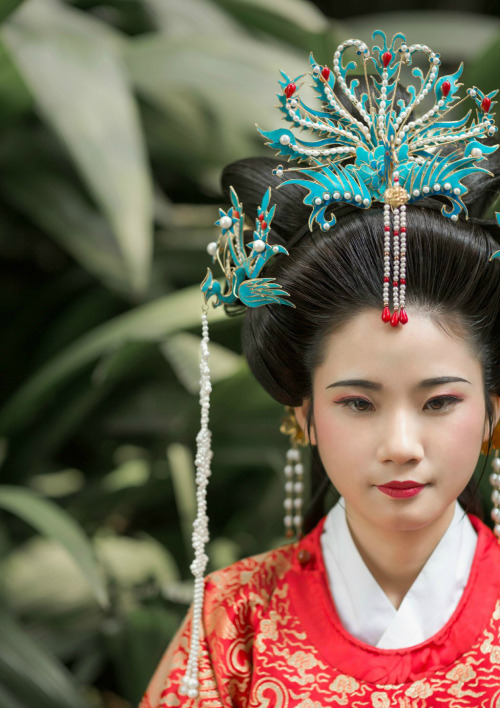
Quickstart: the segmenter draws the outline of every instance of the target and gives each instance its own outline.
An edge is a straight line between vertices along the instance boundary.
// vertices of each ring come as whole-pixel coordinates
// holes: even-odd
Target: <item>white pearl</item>
[[[345,192],[344,195],[344,199],[347,201],[351,199],[352,197],[351,193],[349,192]]]
[[[500,457],[495,457],[492,461],[492,466],[495,471],[500,472]]]
[[[430,191],[429,187],[425,186],[422,191],[423,191],[424,194],[428,194]]]
[[[364,198],[366,199],[363,199],[363,205],[368,206],[370,205],[370,200],[368,198]]]
[[[444,189],[448,191],[451,190],[451,184],[448,182],[447,181],[444,185]]]
[[[294,448],[290,448],[287,452],[286,455],[286,459],[289,460],[298,462],[300,459],[300,451]]]
[[[434,191],[436,191],[436,192],[441,190],[441,185],[439,183],[435,183],[433,187]]]
[[[493,521],[497,524],[500,523],[500,509],[496,507],[494,507],[491,511],[491,517]]]
[[[418,197],[420,195],[420,191],[418,189],[414,189],[413,191],[413,195],[416,197]]]
[[[459,187],[453,189],[453,193],[456,195],[460,195],[461,191]]]
[[[477,159],[478,158],[482,157],[482,150],[478,148],[473,148],[470,153],[472,157]]]
[[[222,229],[227,229],[231,227],[233,222],[232,221],[231,217],[230,217],[226,215],[220,219],[219,223]]]
[[[275,254],[279,253],[279,246],[275,245],[272,249]]]
[[[293,501],[290,499],[285,499],[283,503],[285,510],[290,511],[292,510],[293,506]]]
[[[451,220],[455,222],[458,221],[458,215],[455,214],[451,216]]]
[[[293,522],[295,527],[300,527],[302,523],[302,517],[298,514],[293,517]]]
[[[216,254],[217,250],[217,243],[215,242],[211,242],[207,245],[206,249],[209,255],[213,256]]]
[[[322,199],[318,197],[319,198],[315,198],[314,203],[317,205],[321,205],[323,200]]]
[[[285,146],[290,144],[290,137],[288,134],[285,134],[281,135],[279,140],[281,144]]]
[[[329,201],[331,197],[331,195],[327,192],[326,191],[323,195],[323,200],[325,201]]]
[[[263,252],[265,249],[266,245],[264,241],[260,239],[256,239],[253,243],[252,246],[254,251],[259,252]]]

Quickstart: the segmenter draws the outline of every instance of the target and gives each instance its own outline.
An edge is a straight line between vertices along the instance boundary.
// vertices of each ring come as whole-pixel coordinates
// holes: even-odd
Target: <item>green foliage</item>
[[[198,412],[199,282],[207,266],[206,244],[213,239],[220,169],[229,161],[265,151],[253,125],[276,125],[274,103],[279,67],[296,76],[305,70],[309,49],[322,61],[329,61],[335,45],[351,31],[326,18],[308,0],[67,0],[6,0],[0,4],[0,251],[3,331],[0,426],[0,634],[0,706],[7,708],[105,708],[134,706],[190,601],[191,524],[195,511],[193,458]],[[239,321],[211,311],[212,424],[216,462],[209,494],[212,568],[264,549],[280,541],[282,441],[277,430],[282,410],[253,383],[240,354]],[[472,59],[469,77],[489,91],[500,49],[494,22],[458,22],[449,35],[462,52],[457,32],[465,32]],[[445,53],[434,18],[422,13],[411,21],[412,33]],[[408,26],[405,16],[370,17],[370,27]],[[352,19],[353,36],[368,31],[361,18]]]

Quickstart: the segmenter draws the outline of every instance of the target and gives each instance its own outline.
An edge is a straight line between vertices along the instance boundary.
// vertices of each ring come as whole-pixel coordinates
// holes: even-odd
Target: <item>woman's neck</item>
[[[408,591],[448,528],[453,518],[455,507],[455,501],[436,521],[424,528],[411,531],[396,531],[373,526],[349,511],[346,506],[346,519],[354,542],[365,564],[392,604],[397,610]]]

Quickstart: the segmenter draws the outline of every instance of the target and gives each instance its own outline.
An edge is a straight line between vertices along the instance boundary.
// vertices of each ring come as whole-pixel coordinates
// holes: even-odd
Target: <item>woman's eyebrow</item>
[[[373,390],[380,390],[383,388],[382,384],[367,380],[361,379],[349,379],[335,382],[327,386],[326,388],[340,387],[345,386],[353,386],[361,388],[365,388]]]
[[[382,384],[373,381],[362,379],[349,379],[345,380],[341,380],[328,385],[326,389],[337,387],[346,387],[350,386],[372,390],[382,390]],[[469,384],[471,383],[464,378],[453,376],[442,376],[440,377],[435,377],[423,380],[418,384],[416,388],[421,389],[425,389],[444,384],[461,382]]]
[[[450,383],[461,382],[465,383],[470,384],[470,382],[464,378],[452,376],[443,376],[441,377],[437,377],[426,379],[419,383],[417,387],[420,388],[430,388],[438,385]]]

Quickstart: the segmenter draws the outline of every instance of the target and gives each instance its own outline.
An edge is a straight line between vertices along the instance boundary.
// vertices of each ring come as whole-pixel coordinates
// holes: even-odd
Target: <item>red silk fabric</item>
[[[207,577],[204,613],[203,642],[200,666],[200,694],[196,700],[179,695],[179,685],[184,672],[189,649],[190,621],[189,616],[159,666],[139,708],[165,708],[172,706],[200,706],[204,708],[322,708],[340,705],[361,708],[428,708],[440,706],[500,708],[500,547],[492,532],[473,516],[471,520],[478,533],[478,542],[469,580],[458,606],[450,619],[438,633],[423,643],[406,649],[388,650],[374,648],[350,636],[341,624],[331,597],[320,544],[323,523],[300,542],[235,564]]]

